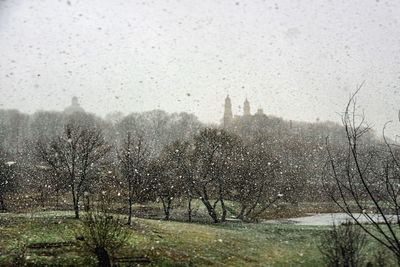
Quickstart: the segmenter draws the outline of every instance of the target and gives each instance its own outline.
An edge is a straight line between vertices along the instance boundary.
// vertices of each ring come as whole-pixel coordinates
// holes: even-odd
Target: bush
[[[365,234],[360,227],[348,221],[348,222],[338,226],[334,224],[331,230],[321,238],[321,242],[319,249],[323,256],[327,266],[332,267],[353,267],[362,266],[364,262],[363,251],[366,244],[366,238]]]
[[[367,267],[370,266],[378,267],[395,266],[395,265],[393,262],[393,256],[392,252],[385,247],[381,245],[380,245],[373,255],[372,262],[368,262]]]
[[[127,232],[119,219],[103,210],[104,211],[92,211],[85,214],[82,218],[82,226],[78,234],[77,239],[81,241],[83,246],[89,253],[94,254],[97,258],[99,265],[104,267],[111,266],[111,258],[115,253],[119,249],[127,242]]]
[[[26,242],[20,239],[19,239],[12,245],[11,250],[9,255],[11,260],[10,266],[26,266],[27,262],[26,263],[27,257],[27,247]],[[1,256],[1,252],[0,254]]]

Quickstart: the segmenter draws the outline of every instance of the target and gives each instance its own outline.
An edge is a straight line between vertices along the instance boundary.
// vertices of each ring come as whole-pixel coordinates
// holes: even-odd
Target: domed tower
[[[225,97],[224,113],[223,122],[223,126],[226,127],[230,125],[232,121],[233,117],[232,108],[231,100],[228,94],[226,98]]]
[[[250,104],[247,98],[246,98],[244,103],[243,110],[244,111],[243,115],[245,116],[249,116],[251,115],[250,110]]]
[[[76,107],[78,107],[79,106],[79,102],[77,97],[75,96],[73,96],[71,102],[71,106]]]
[[[71,101],[71,105],[64,110],[64,113],[68,115],[71,114],[78,112],[82,112],[81,113],[85,112],[84,110],[79,104],[78,98],[75,96],[74,96]]]

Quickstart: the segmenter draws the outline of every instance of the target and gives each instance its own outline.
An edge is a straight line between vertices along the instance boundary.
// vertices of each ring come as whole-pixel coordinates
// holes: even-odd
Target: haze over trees
[[[124,115],[115,114],[106,120],[81,111],[69,112],[40,111],[28,116],[15,110],[0,110],[2,152],[8,157],[4,161],[15,162],[13,183],[2,184],[2,197],[4,205],[13,198],[13,209],[23,209],[39,203],[41,207],[52,206],[58,208],[70,206],[78,219],[80,208],[90,209],[90,199],[95,200],[98,195],[107,194],[122,206],[128,216],[128,224],[131,224],[135,205],[154,201],[161,204],[165,220],[174,216],[174,206],[185,205],[187,220],[193,221],[193,201],[201,201],[211,221],[220,222],[232,217],[246,221],[256,221],[267,211],[280,203],[296,203],[324,198],[323,194],[307,194],[319,186],[319,177],[324,168],[319,163],[325,160],[324,139],[328,133],[338,148],[346,142],[341,126],[327,122],[305,123],[288,121],[260,113],[250,116],[237,117],[228,127],[211,126],[201,123],[194,115],[185,113],[169,114],[160,110]]]

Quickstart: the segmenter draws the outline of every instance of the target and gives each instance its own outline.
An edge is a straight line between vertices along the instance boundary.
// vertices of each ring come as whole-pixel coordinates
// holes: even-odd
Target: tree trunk
[[[222,198],[220,199],[222,211],[221,222],[225,222],[226,220],[227,211],[224,203],[224,201]]]
[[[168,207],[165,212],[165,217],[164,218],[165,220],[169,220],[170,214]]]
[[[79,207],[77,203],[75,204],[74,205],[75,219],[79,219],[80,218],[79,213]]]
[[[167,207],[165,219],[168,220],[170,219],[170,213],[172,205],[172,199],[170,198],[168,198],[167,203]]]
[[[42,209],[46,208],[45,207],[45,197],[44,188],[41,188],[40,193],[40,200]]]
[[[242,220],[243,222],[244,218],[244,214],[247,207],[246,205],[243,205],[241,208],[240,212],[237,216],[236,218]]]
[[[128,210],[128,220],[127,224],[130,225],[131,225],[132,221],[131,219],[132,217],[132,202],[133,202],[131,197],[129,197],[128,200],[129,209]]]
[[[188,211],[187,209],[188,213],[188,221],[191,222],[192,222],[192,209],[191,205],[192,199],[191,195],[189,192],[188,201]]]
[[[56,193],[56,210],[59,209],[59,191],[57,188]]]
[[[104,247],[96,247],[95,252],[96,255],[98,260],[98,266],[101,267],[111,267],[111,261],[109,255],[107,251]]]
[[[203,185],[202,189],[203,193],[203,197],[202,195],[201,200],[206,207],[209,215],[212,219],[214,223],[218,223],[219,221],[218,216],[216,212],[214,207],[213,207],[209,201],[206,189]],[[201,197],[201,194],[200,195]]]
[[[75,215],[75,219],[79,219],[79,200],[77,196],[76,197],[75,192],[73,192],[73,203]]]
[[[202,201],[205,206],[206,206],[208,213],[213,220],[214,223],[219,223],[219,220],[214,208],[212,206],[209,202],[210,201],[203,199],[205,198],[201,198]]]
[[[73,204],[75,215],[75,219],[79,219],[79,190],[75,190],[75,186],[73,182],[71,185],[71,189]]]
[[[90,211],[90,195],[87,195],[86,199],[87,201],[86,210],[89,211]]]
[[[7,210],[4,200],[2,196],[0,196],[0,204],[1,208],[0,211],[3,212],[7,212]]]
[[[255,201],[245,213],[244,216],[244,218],[247,218],[252,217],[250,215],[257,206],[258,202],[259,201]]]
[[[211,210],[209,210],[209,214],[212,218],[214,223],[218,223],[220,222],[216,213],[214,209],[211,208]]]
[[[172,201],[170,197],[167,197],[167,198],[166,202],[163,197],[161,197],[162,205],[163,203],[163,208],[165,216],[164,218],[165,220],[169,220],[170,216],[170,212],[171,206]]]

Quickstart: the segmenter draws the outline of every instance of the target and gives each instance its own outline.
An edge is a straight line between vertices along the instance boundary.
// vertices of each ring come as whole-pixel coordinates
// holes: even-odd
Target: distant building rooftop
[[[72,114],[76,112],[85,112],[83,108],[79,105],[78,98],[75,96],[74,96],[71,101],[71,105],[66,108],[65,107],[64,113],[69,114],[67,115]]]

